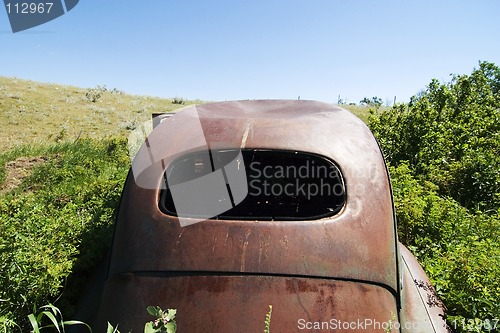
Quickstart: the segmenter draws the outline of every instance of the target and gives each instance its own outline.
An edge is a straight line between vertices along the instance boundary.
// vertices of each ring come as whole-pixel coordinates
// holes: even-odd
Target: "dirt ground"
[[[30,175],[34,167],[43,163],[48,159],[45,157],[21,157],[6,163],[6,177],[4,181],[0,185],[0,194],[7,192],[17,187],[21,184],[24,179]]]

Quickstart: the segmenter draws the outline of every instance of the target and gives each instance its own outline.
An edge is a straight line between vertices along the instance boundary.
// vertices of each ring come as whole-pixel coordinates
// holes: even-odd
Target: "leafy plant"
[[[177,328],[175,320],[175,316],[177,311],[176,309],[171,309],[163,310],[158,306],[148,306],[147,310],[149,314],[156,318],[156,319],[145,324],[144,333],[155,333],[160,332],[171,333],[175,333]]]
[[[120,333],[120,331],[118,329],[118,325],[115,327],[114,327],[108,322],[106,333]]]
[[[0,332],[6,333],[9,332],[14,331],[15,329],[20,331],[21,329],[19,325],[11,318],[10,318],[7,316],[2,315],[1,317],[0,315]]]
[[[32,333],[39,333],[43,330],[51,329],[48,331],[51,331],[55,328],[59,333],[64,332],[67,326],[78,325],[85,325],[91,333],[92,331],[88,325],[80,321],[64,321],[61,313],[59,309],[53,305],[49,304],[41,307],[42,311],[37,314],[31,314],[27,316],[29,320],[32,328]],[[43,318],[50,320],[51,324],[43,326]]]

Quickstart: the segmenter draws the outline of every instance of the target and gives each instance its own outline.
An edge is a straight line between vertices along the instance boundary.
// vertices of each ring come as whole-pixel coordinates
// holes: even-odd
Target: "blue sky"
[[[357,102],[364,97],[378,96],[384,101],[405,101],[422,89],[434,78],[447,82],[451,73],[469,74],[480,60],[493,62],[500,66],[500,1],[374,1],[266,0],[239,1],[145,0],[80,0],[79,4],[70,12],[52,21],[24,32],[12,34],[5,9],[0,6],[0,75],[86,87],[102,85],[135,94],[208,100],[258,99],[262,98],[311,99],[335,103],[339,95],[348,101]]]

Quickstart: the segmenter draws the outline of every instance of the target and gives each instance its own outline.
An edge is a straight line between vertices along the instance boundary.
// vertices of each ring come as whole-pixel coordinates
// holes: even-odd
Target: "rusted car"
[[[258,332],[263,330],[266,313],[273,307],[270,328],[272,332],[328,331],[335,332],[447,332],[441,308],[425,273],[407,249],[397,241],[396,221],[388,172],[380,148],[367,126],[350,112],[333,105],[310,101],[257,100],[213,103],[189,107],[162,121],[148,137],[138,152],[125,185],[115,229],[105,285],[94,329],[103,332],[107,322],[118,324],[121,331],[142,331],[146,322],[153,319],[146,311],[146,307],[177,308],[177,332]]]

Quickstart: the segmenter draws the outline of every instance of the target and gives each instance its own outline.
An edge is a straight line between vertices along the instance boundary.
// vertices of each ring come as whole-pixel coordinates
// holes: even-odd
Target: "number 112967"
[[[16,2],[17,3],[11,3],[9,2],[5,4],[8,14],[49,14],[52,8],[53,3],[49,2],[43,3],[24,2],[20,3]]]

